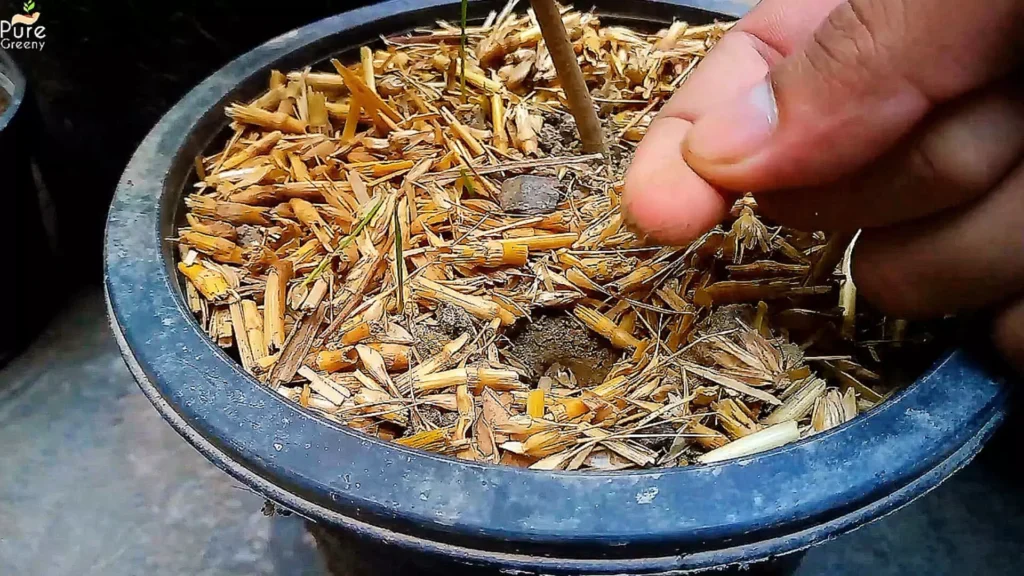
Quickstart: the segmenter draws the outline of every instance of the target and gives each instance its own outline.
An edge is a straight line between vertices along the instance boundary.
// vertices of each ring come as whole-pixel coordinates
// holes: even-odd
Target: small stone
[[[504,212],[532,215],[540,215],[553,212],[557,206],[560,196],[558,188],[559,181],[554,178],[529,175],[519,175],[503,181],[499,204]]]
[[[243,224],[236,228],[238,235],[237,243],[244,247],[253,247],[262,245],[264,243],[265,239],[257,227]]]

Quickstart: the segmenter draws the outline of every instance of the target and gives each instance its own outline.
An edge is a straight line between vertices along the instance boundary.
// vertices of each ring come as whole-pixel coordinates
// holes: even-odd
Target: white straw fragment
[[[711,451],[699,457],[697,461],[703,464],[713,463],[766,451],[789,443],[799,439],[799,432],[797,423],[791,420],[765,429],[734,441],[722,447]]]

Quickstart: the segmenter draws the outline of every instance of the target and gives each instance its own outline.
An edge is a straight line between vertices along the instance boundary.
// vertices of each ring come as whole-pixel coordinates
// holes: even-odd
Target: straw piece
[[[277,261],[268,274],[264,302],[264,331],[265,347],[271,352],[279,351],[284,347],[285,337],[285,303],[287,286],[293,275],[293,267],[288,261]]]
[[[317,353],[315,359],[314,363],[317,369],[329,373],[349,370],[355,368],[357,364],[358,355],[353,353],[351,349],[343,349],[341,350],[327,350]]]
[[[705,426],[694,420],[689,423],[685,429],[689,439],[706,450],[715,450],[727,445],[730,441],[725,435],[718,431],[709,427]]]
[[[761,421],[765,424],[772,425],[789,420],[797,421],[803,419],[813,408],[817,400],[825,391],[827,384],[825,380],[817,378],[811,378],[800,387],[797,392],[789,397],[769,415]]]
[[[526,413],[533,418],[541,418],[544,416],[545,406],[545,392],[541,389],[538,389],[530,391],[527,401]]]
[[[730,443],[698,457],[698,463],[709,464],[750,455],[762,452],[779,447],[799,439],[799,431],[796,421],[787,421],[770,427]]]
[[[244,256],[241,247],[227,239],[191,231],[185,231],[180,234],[179,240],[184,244],[192,247],[201,253],[208,255],[215,261],[230,264],[244,264]]]
[[[343,78],[346,84],[359,99],[363,105],[380,112],[395,122],[399,122],[403,120],[402,116],[396,111],[361,79],[342,65],[337,59],[331,59],[331,63]]]
[[[233,104],[226,109],[227,116],[236,122],[258,126],[263,128],[296,134],[305,133],[306,123],[283,112],[269,112],[256,107],[239,104]]]
[[[542,251],[555,250],[572,246],[580,236],[574,233],[564,233],[562,234],[546,234],[525,238],[505,239],[498,241],[504,245],[524,246],[531,251]]]
[[[248,373],[253,373],[255,361],[253,352],[250,346],[249,334],[245,321],[245,316],[241,302],[236,301],[229,304],[229,309],[234,338],[235,343],[239,352],[239,358],[243,367]]]
[[[211,302],[225,301],[231,297],[229,285],[222,275],[215,271],[199,264],[188,265],[183,262],[179,262],[178,267],[179,271],[189,279],[192,284],[204,298]]]
[[[345,388],[340,386],[336,386],[327,379],[321,376],[307,366],[301,366],[296,373],[310,381],[310,388],[331,402],[336,406],[341,406],[347,398],[351,397],[351,392]]]
[[[428,430],[406,437],[395,440],[397,443],[410,448],[436,452],[441,452],[447,447],[451,439],[453,430],[450,428],[440,428],[433,430]]]
[[[368,88],[375,93],[377,93],[377,89],[375,79],[373,59],[373,52],[368,46],[362,46],[360,49],[361,64],[363,75],[363,80]]]
[[[735,379],[701,366],[685,361],[680,361],[679,364],[682,368],[722,386],[747,395],[772,405],[780,405],[783,403],[779,399],[768,393],[745,384]]]
[[[522,385],[516,372],[508,370],[502,370],[480,367],[482,368],[461,368],[419,376],[412,381],[412,385],[417,392],[429,392],[462,385],[468,385],[475,393],[485,387],[500,391],[505,391],[521,389]]]
[[[413,297],[436,302],[442,302],[460,307],[475,317],[487,321],[500,317],[501,307],[493,301],[484,298],[461,293],[421,276],[412,281],[411,288]]]
[[[281,352],[280,359],[270,374],[269,383],[272,388],[276,387],[283,382],[288,382],[293,378],[312,345],[313,339],[326,314],[327,306],[323,304],[316,312],[306,317],[298,324],[286,342]]]
[[[825,294],[832,290],[832,286],[800,286],[790,282],[782,281],[722,281],[698,290],[694,297],[694,302],[700,306],[709,307],[713,305],[718,305],[771,300],[787,297],[805,296]]]
[[[490,241],[479,244],[465,244],[453,247],[452,253],[442,256],[443,260],[463,265],[489,267],[512,266],[523,266],[527,263],[529,254],[529,247],[527,243],[514,243],[498,241]]]
[[[579,306],[574,309],[574,314],[590,328],[609,340],[614,347],[621,348],[635,348],[640,345],[640,341],[631,334],[617,325],[610,319],[593,309],[583,306]]]

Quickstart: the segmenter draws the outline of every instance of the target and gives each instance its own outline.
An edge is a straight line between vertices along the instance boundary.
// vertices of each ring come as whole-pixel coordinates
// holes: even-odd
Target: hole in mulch
[[[508,352],[523,364],[530,372],[531,380],[535,386],[541,376],[552,375],[561,370],[571,371],[580,386],[588,387],[601,384],[621,355],[608,342],[565,313],[537,315],[531,322],[522,322],[509,336],[511,346]]]

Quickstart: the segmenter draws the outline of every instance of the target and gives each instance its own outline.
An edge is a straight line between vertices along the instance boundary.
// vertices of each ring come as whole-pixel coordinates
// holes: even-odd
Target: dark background
[[[41,126],[33,143],[57,215],[63,277],[67,281],[100,280],[102,231],[108,205],[121,173],[139,142],[159,119],[187,91],[230,60],[273,37],[313,21],[373,2],[364,0],[336,1],[313,0],[274,3],[213,0],[134,1],[122,0],[84,0],[68,1],[36,0],[36,9],[48,33],[43,51],[15,51],[12,55],[28,77]],[[22,1],[0,0],[0,17],[22,12]]]

